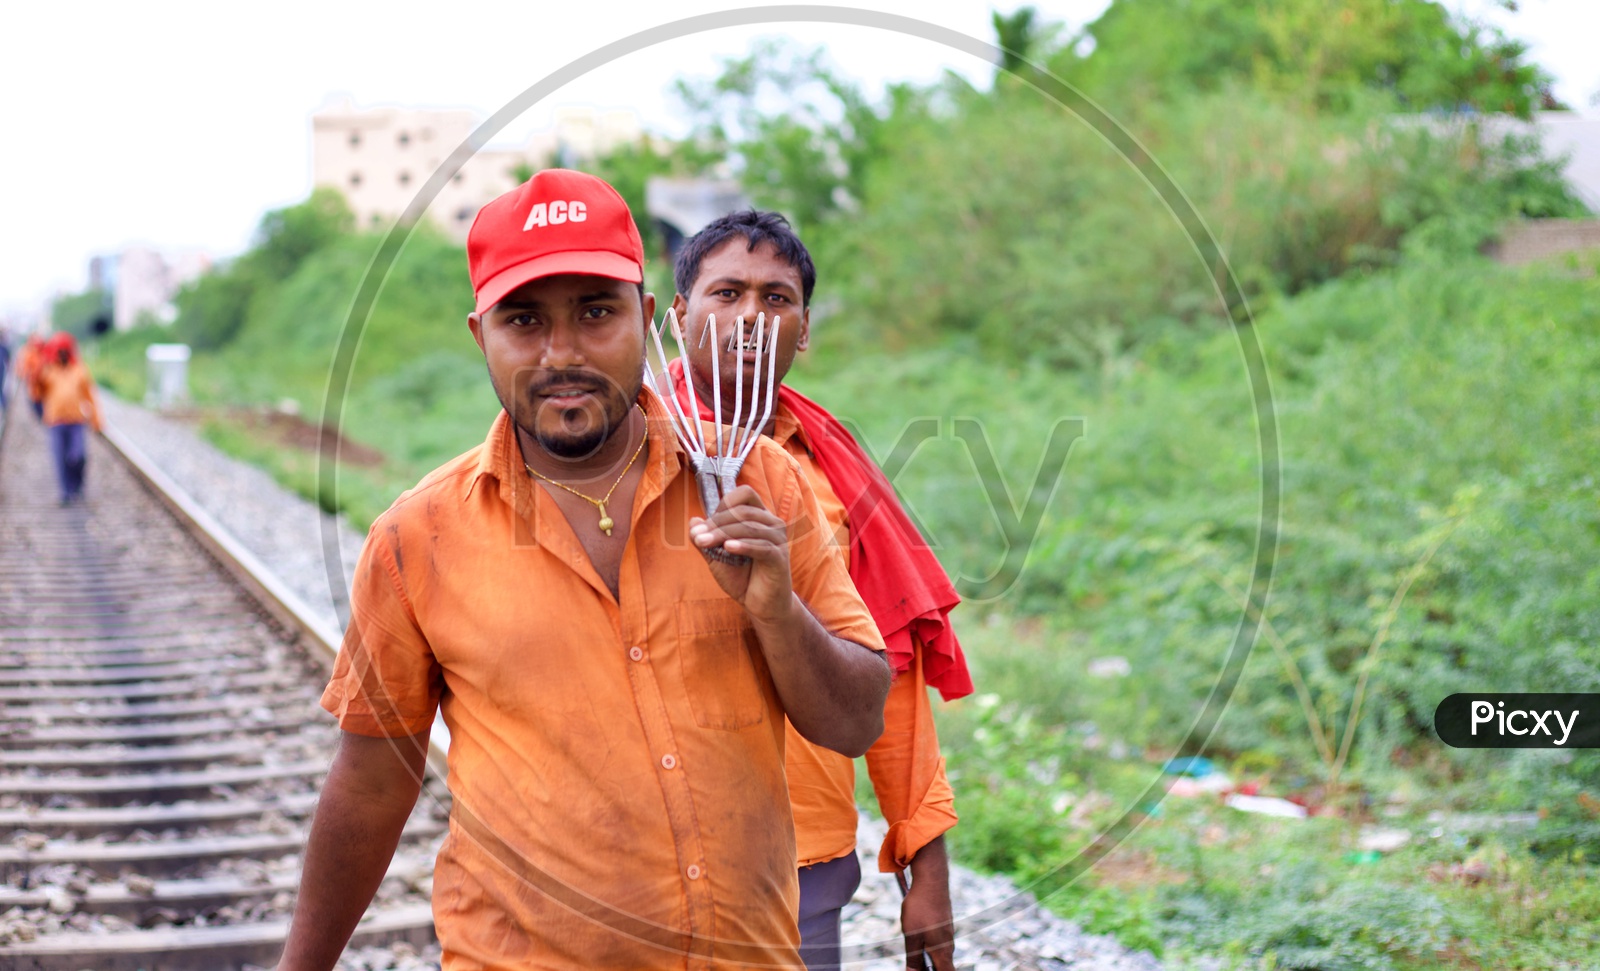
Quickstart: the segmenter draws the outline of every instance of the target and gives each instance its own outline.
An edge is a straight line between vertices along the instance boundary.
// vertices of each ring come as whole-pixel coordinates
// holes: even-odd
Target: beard
[[[586,422],[574,430],[567,430],[579,422],[584,422],[587,416],[580,409],[570,409],[562,412],[558,420],[560,429],[552,429],[548,420],[544,422],[535,421],[533,428],[527,430],[543,450],[557,457],[572,460],[580,460],[594,454],[605,443],[621,424],[620,420],[603,427]],[[621,416],[625,421],[626,413],[625,409]],[[547,406],[547,411],[555,406]]]
[[[516,411],[506,407],[518,428],[537,443],[542,450],[558,458],[574,461],[590,458],[623,427],[642,387],[642,374],[630,388],[621,388],[602,378],[589,376],[548,378],[532,386]],[[575,407],[567,407],[539,396],[543,388],[560,384],[583,388],[600,407],[598,416],[590,403]],[[501,395],[502,405],[507,405],[506,396]]]

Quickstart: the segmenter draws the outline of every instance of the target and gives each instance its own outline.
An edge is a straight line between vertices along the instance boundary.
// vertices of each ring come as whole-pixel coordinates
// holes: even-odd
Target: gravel
[[[953,910],[959,926],[955,956],[958,967],[984,971],[1035,969],[1042,971],[1156,971],[1162,964],[1148,953],[1131,951],[1109,936],[1090,934],[1039,906],[1031,895],[1022,892],[1005,876],[984,876],[952,863],[950,874]],[[905,964],[899,921],[901,895],[893,875],[877,871],[877,853],[886,828],[884,821],[862,814],[858,824],[857,849],[861,862],[862,884],[844,914],[843,941],[848,955],[854,944],[862,954],[876,953],[878,957],[849,965],[858,971],[903,971]],[[982,912],[1001,912],[1006,915],[985,926],[971,926],[963,917]]]
[[[342,520],[325,514],[315,505],[283,487],[262,470],[229,457],[200,437],[193,426],[152,412],[103,393],[100,400],[105,417],[305,601],[320,618],[342,630],[341,614],[363,536]],[[339,540],[336,560],[324,547],[325,531],[331,526]],[[329,577],[344,576],[337,600],[332,594]]]
[[[345,523],[321,512],[315,505],[282,488],[261,470],[230,458],[200,438],[191,426],[105,395],[101,398],[106,417],[325,619],[337,625],[344,598],[331,596],[329,576],[343,572],[346,588],[363,538]],[[1045,910],[1004,877],[980,875],[959,866],[951,866],[952,895],[957,919],[1003,905],[1008,915],[986,926],[962,926],[957,942],[957,965],[976,971],[1155,971],[1163,965],[1149,953],[1130,951],[1108,936],[1090,934]],[[865,956],[850,965],[859,971],[899,971],[905,967],[899,930],[900,894],[892,875],[877,872],[876,855],[884,825],[863,815],[858,842],[864,882],[845,912],[844,941],[847,952]],[[433,971],[439,967],[439,949],[402,945],[349,949],[339,965],[349,971]],[[340,560],[330,572],[324,552],[324,530],[331,524],[338,538]]]

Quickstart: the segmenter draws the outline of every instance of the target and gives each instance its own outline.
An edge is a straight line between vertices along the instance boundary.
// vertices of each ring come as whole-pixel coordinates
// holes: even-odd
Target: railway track
[[[339,733],[317,702],[331,659],[330,638],[180,495],[170,491],[131,448],[91,436],[87,501],[58,506],[46,438],[32,416],[19,407],[0,436],[0,969],[203,971],[271,966],[285,938],[308,820]],[[412,817],[383,887],[352,940],[352,947],[400,941],[421,945],[433,939],[429,901],[433,857],[445,829],[446,790],[436,774]]]

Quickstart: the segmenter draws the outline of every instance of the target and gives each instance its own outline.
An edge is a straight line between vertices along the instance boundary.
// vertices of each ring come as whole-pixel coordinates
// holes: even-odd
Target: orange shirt
[[[450,731],[449,780],[455,807],[434,875],[433,906],[446,969],[799,967],[793,829],[783,771],[784,713],[745,614],[718,586],[688,538],[688,519],[701,513],[695,484],[658,398],[642,392],[649,428],[645,471],[635,497],[617,598],[613,598],[549,493],[526,476],[508,417],[501,413],[484,444],[433,472],[374,523],[356,572],[350,627],[322,702],[348,731],[374,736],[413,735],[429,727],[437,704]],[[761,442],[738,477],[790,524],[794,589],[829,631],[881,651],[883,643],[838,558],[827,547],[809,484],[782,449]]]
[[[37,372],[37,382],[43,407],[43,422],[48,425],[89,423],[98,431],[101,427],[101,420],[92,379],[80,361],[63,366],[58,363],[46,363]]]
[[[31,341],[24,344],[18,352],[13,366],[20,383],[24,385],[30,401],[40,401],[42,392],[38,380],[38,371],[41,363],[39,347]]]
[[[911,669],[897,676],[885,703],[885,732],[866,754],[867,769],[889,830],[879,852],[879,870],[890,873],[904,868],[919,849],[957,824],[952,791],[946,777],[922,669],[921,644],[916,641],[917,653]],[[786,747],[786,767],[795,822],[799,866],[805,866],[842,857],[855,849],[857,820],[854,761],[810,743],[789,726]],[[809,451],[798,422],[780,405],[772,437],[796,460],[815,490],[823,514],[833,528],[834,547],[847,562],[849,553],[848,513]]]

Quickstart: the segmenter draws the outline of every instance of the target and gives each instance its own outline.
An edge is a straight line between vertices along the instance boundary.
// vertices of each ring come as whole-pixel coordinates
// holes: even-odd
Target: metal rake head
[[[702,403],[698,399],[688,354],[688,341],[673,310],[668,308],[660,323],[651,325],[645,358],[645,377],[663,399],[678,439],[691,458],[707,517],[720,505],[722,497],[735,488],[738,473],[771,419],[776,397],[776,366],[781,318],[776,316],[769,322],[762,312],[751,325],[740,315],[729,329],[725,338],[719,333],[715,314],[708,316],[697,345],[704,348],[707,339],[720,351],[740,350],[752,341],[757,354],[747,414],[743,362],[735,369],[733,402],[727,411],[722,400],[721,353],[712,353],[710,374],[712,430],[709,436],[699,417]],[[669,329],[674,339],[686,387],[687,410],[673,386],[668,357],[660,332]]]

